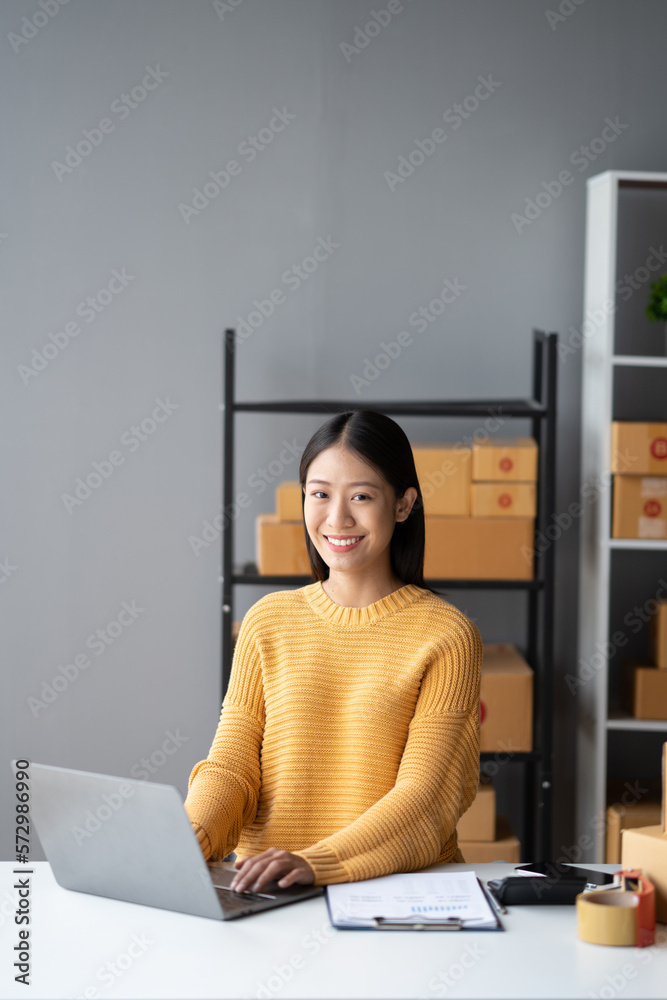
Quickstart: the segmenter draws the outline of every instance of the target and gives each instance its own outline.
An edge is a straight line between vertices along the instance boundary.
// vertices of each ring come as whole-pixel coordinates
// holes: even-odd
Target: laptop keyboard
[[[225,912],[229,914],[246,912],[252,904],[266,902],[267,898],[275,900],[275,896],[262,895],[249,892],[239,893],[226,887],[218,886],[214,886],[216,892]]]

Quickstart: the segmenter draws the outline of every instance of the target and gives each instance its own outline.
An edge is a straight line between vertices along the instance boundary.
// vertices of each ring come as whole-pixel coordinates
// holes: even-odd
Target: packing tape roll
[[[626,891],[613,891],[607,890],[577,895],[576,900],[578,923],[578,935],[581,940],[596,944],[615,946],[638,946],[638,925],[639,897],[634,893]]]

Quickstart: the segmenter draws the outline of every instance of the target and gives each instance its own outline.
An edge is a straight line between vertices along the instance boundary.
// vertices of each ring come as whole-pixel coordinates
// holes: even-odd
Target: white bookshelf
[[[612,419],[656,421],[655,413],[643,416],[641,412],[644,379],[647,400],[656,396],[657,379],[662,379],[667,402],[667,357],[660,354],[664,345],[664,329],[641,318],[652,281],[667,270],[667,261],[632,293],[630,306],[624,306],[628,293],[619,293],[618,283],[624,287],[629,259],[636,259],[642,279],[648,271],[639,249],[646,243],[646,255],[656,232],[667,242],[667,173],[609,171],[588,179],[587,188],[584,318],[596,317],[593,331],[583,338],[582,414],[582,484],[600,484],[597,502],[584,503],[580,525],[580,582],[578,659],[572,674],[581,679],[574,696],[577,704],[577,756],[576,837],[584,852],[582,861],[605,861],[605,830],[600,818],[605,816],[608,773],[609,741],[625,733],[638,740],[655,733],[667,733],[667,721],[638,720],[610,707],[610,659],[599,651],[606,649],[617,622],[611,620],[610,606],[613,602],[614,559],[629,558],[622,553],[640,553],[647,561],[659,558],[649,553],[667,552],[667,541],[611,539],[611,486],[603,486],[610,471]],[[651,327],[655,327],[655,354],[650,352],[653,347]],[[612,655],[622,660],[623,650]],[[612,300],[616,309],[604,308]]]

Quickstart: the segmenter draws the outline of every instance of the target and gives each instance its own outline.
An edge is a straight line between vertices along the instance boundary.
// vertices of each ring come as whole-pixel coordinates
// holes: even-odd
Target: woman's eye
[[[323,491],[315,491],[313,494],[314,497],[318,498],[318,499],[326,496],[326,493]]]
[[[371,499],[368,495],[361,493],[360,494],[356,494],[353,498],[354,499],[360,498],[365,499]]]

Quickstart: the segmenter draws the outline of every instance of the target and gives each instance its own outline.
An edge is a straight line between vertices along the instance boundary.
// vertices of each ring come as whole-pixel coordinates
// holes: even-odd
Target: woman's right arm
[[[247,615],[240,630],[235,649],[230,682],[223,704],[218,728],[207,758],[196,764],[190,775],[185,808],[205,858],[222,859],[236,847],[242,829],[254,820],[258,804],[260,784],[260,751],[264,727],[264,696],[260,657],[252,627],[251,616]]]

